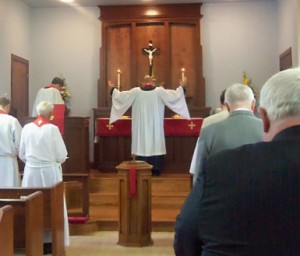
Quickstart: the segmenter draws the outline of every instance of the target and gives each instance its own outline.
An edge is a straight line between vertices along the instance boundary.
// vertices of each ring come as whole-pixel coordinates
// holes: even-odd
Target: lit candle
[[[181,70],[181,79],[184,80],[185,76],[185,69],[183,67]]]
[[[120,78],[121,72],[119,68],[117,71],[117,86],[120,87]]]

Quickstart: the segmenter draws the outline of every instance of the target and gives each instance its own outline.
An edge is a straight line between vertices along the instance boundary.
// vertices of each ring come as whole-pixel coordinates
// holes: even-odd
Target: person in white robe
[[[20,177],[18,163],[17,159],[18,155],[21,134],[22,128],[18,120],[14,117],[8,114],[10,112],[11,102],[6,96],[0,98],[0,152],[0,187],[20,187]]]
[[[145,160],[150,164],[154,165],[153,170],[152,169],[153,175],[160,175],[161,161],[156,162],[156,160],[150,157],[161,156],[166,154],[165,138],[164,131],[164,116],[165,106],[185,118],[190,119],[190,116],[185,99],[185,92],[186,78],[180,82],[181,85],[175,90],[167,89],[161,86],[157,87],[155,86],[153,77],[147,76],[145,78],[145,82],[142,87],[136,87],[126,91],[120,91],[115,88],[113,84],[109,81],[109,86],[112,90],[112,105],[109,123],[112,123],[119,119],[132,106],[132,136],[131,153],[136,156],[141,160]]]
[[[60,92],[62,85],[63,87],[64,81],[64,80],[58,77],[54,77],[50,85],[40,89],[39,90],[36,96],[33,107],[32,112],[32,117],[36,117],[37,115],[36,106],[42,101],[48,101],[52,103],[53,104],[65,104]]]
[[[25,163],[24,173],[21,187],[49,187],[63,180],[62,173],[61,164],[67,160],[67,150],[64,142],[58,127],[50,123],[49,121],[54,107],[52,103],[46,101],[42,101],[37,106],[37,110],[38,116],[35,121],[25,125],[23,128],[21,136],[19,156],[21,160]],[[65,198],[64,199],[65,246],[69,245],[69,231]],[[51,234],[46,234],[43,241],[48,244],[51,243]]]

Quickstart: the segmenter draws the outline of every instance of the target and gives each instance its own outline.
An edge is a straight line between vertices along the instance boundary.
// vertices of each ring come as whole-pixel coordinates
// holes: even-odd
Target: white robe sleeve
[[[119,90],[115,89],[113,90],[112,99],[112,105],[109,123],[112,123],[119,119],[132,105],[137,94],[140,89],[141,88],[134,88],[128,91],[124,91],[120,92]]]
[[[178,114],[182,116],[187,119],[190,119],[190,116],[189,111],[186,104],[184,90],[182,86],[180,86],[175,90],[165,89],[161,88],[160,92],[162,97],[162,99],[165,105],[173,111]]]
[[[41,88],[38,92],[36,97],[35,100],[32,111],[32,115],[33,117],[37,116],[36,106],[42,101],[48,101],[52,103],[53,104],[64,104],[64,102],[58,89],[52,88]]]

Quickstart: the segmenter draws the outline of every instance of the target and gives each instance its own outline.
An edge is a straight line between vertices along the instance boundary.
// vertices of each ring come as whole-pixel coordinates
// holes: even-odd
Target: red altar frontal
[[[131,159],[131,118],[122,118],[111,124],[109,124],[109,118],[97,118],[95,125],[95,134],[97,137],[94,153],[95,167],[96,168],[103,172],[115,172],[115,166],[126,160]],[[202,124],[203,118],[193,118],[189,119],[177,118],[166,118],[164,121],[164,125],[166,140],[166,146],[167,154],[165,157],[162,173],[188,173],[193,153],[200,130]]]
[[[182,119],[180,118],[165,118],[164,121],[165,136],[188,136],[197,137],[199,134],[203,119],[201,118]],[[97,124],[96,135],[101,137],[110,136],[131,136],[131,118],[126,118],[120,119],[113,123],[109,124],[109,118],[97,118]]]

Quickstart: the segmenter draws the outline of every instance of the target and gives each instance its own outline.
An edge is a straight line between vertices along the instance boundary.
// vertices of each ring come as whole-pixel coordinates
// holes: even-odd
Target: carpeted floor
[[[149,246],[141,247],[126,247],[117,245],[118,237],[118,231],[100,231],[93,234],[94,235],[74,236],[70,236],[70,246],[66,247],[66,256],[159,256],[174,256],[173,247],[173,242],[174,232],[152,232],[151,237],[153,241],[153,245]],[[15,256],[25,256],[24,252],[15,252]]]
[[[174,232],[152,232],[151,236],[153,241],[153,245],[144,247],[126,247],[117,245],[118,237],[118,232],[103,231],[94,233],[92,236],[71,236],[71,242],[70,246],[66,248],[66,256],[130,256],[158,256],[173,256],[173,242]]]

